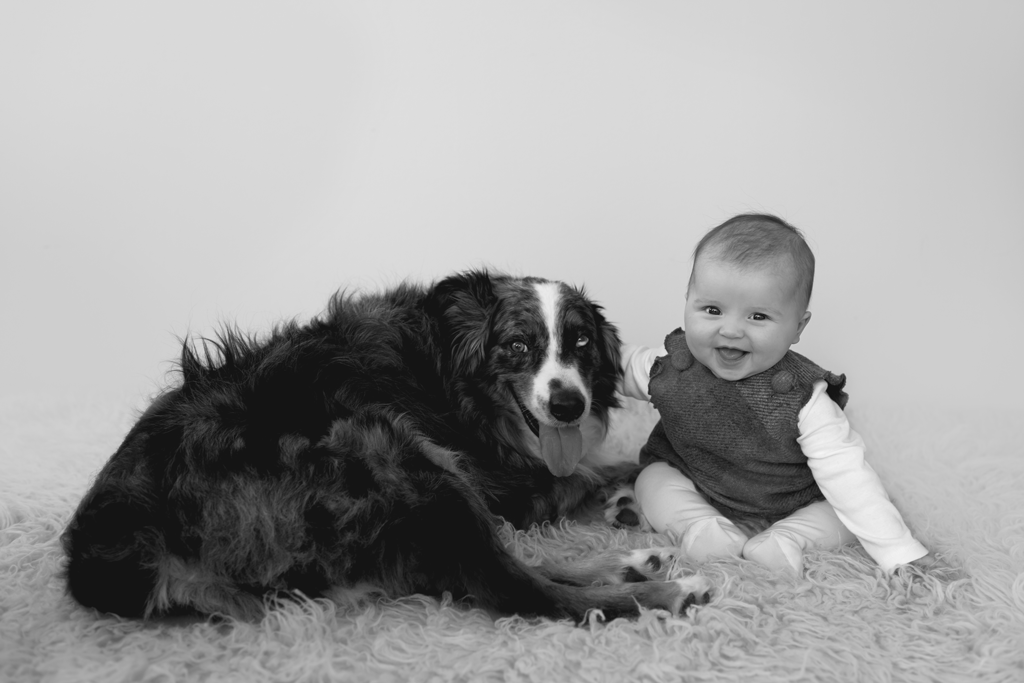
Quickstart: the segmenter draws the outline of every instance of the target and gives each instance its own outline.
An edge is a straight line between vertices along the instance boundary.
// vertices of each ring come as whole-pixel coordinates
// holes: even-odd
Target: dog
[[[286,323],[261,340],[227,329],[215,339],[183,343],[180,384],[154,399],[99,474],[61,537],[66,557],[64,575],[70,595],[84,606],[128,617],[200,614],[258,620],[271,600],[288,595],[322,596],[342,587],[374,586],[391,596],[450,593],[496,613],[581,621],[591,609],[608,617],[637,615],[640,607],[679,611],[708,600],[709,582],[700,576],[658,581],[672,555],[659,549],[605,554],[573,566],[527,566],[508,551],[496,533],[502,517],[520,528],[569,515],[622,470],[599,454],[620,371],[618,331],[583,291],[558,282],[472,270],[423,286],[406,283],[380,293],[334,296],[324,314],[306,324]]]

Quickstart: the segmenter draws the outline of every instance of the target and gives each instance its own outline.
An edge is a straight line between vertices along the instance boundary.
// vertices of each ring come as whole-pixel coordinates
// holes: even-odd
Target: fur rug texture
[[[184,620],[145,623],[123,620],[81,608],[65,595],[59,573],[62,557],[58,537],[93,476],[114,450],[135,417],[129,406],[106,398],[0,400],[0,681],[632,681],[1024,681],[1024,456],[1018,415],[947,414],[850,406],[851,419],[869,445],[869,458],[919,539],[942,556],[956,571],[884,575],[858,546],[809,555],[802,579],[780,578],[746,561],[718,562],[698,568],[717,585],[712,602],[678,619],[650,610],[634,621],[603,622],[596,614],[585,624],[493,617],[482,610],[422,596],[393,599],[368,593],[276,604],[260,623]],[[524,531],[502,530],[509,546],[529,563],[545,557],[576,558],[611,547],[666,546],[663,536],[615,530],[601,524],[567,523]],[[657,416],[645,405],[635,404],[616,418],[616,445],[634,456]]]

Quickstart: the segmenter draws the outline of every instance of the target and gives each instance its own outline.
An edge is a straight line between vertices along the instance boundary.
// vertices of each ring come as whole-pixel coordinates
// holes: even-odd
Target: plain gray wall
[[[701,233],[738,211],[775,212],[803,229],[818,258],[812,322],[796,350],[849,377],[852,401],[1022,408],[1024,122],[1024,2],[487,2],[286,3],[242,2],[5,3],[0,6],[0,290],[3,333],[0,390],[4,395],[114,393],[138,405],[167,381],[180,336],[210,334],[225,320],[257,333],[283,318],[308,319],[337,288],[373,288],[481,265],[585,284],[630,341],[655,345],[679,323],[690,253]]]

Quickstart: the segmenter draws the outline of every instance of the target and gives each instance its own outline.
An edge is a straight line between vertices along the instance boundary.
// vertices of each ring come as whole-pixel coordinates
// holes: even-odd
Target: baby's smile
[[[722,360],[727,363],[732,363],[741,360],[748,352],[738,349],[730,347],[717,347],[716,350]]]

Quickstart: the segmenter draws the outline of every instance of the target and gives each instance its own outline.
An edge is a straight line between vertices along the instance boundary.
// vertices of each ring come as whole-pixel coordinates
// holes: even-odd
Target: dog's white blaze
[[[535,285],[540,304],[541,315],[548,335],[548,347],[541,373],[558,366],[557,359],[560,348],[560,336],[557,332],[557,319],[559,298],[559,284],[550,283],[539,283]]]
[[[548,337],[548,347],[542,365],[534,379],[527,406],[538,418],[553,425],[562,424],[552,416],[550,409],[551,380],[559,380],[564,387],[575,387],[585,399],[584,419],[589,413],[590,403],[590,394],[577,368],[560,363],[558,359],[561,348],[561,335],[558,326],[558,316],[561,297],[559,282],[545,282],[534,285],[540,304],[540,311]]]

